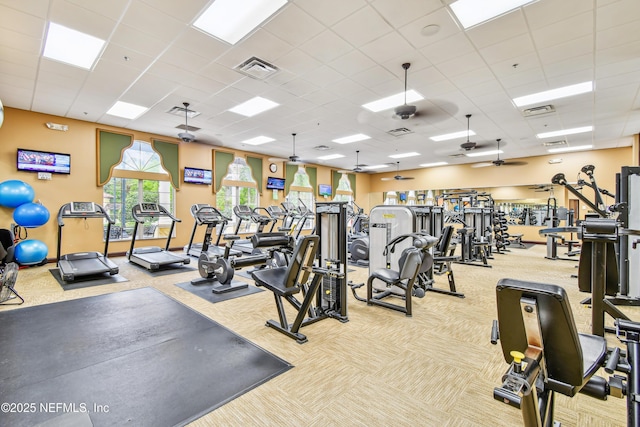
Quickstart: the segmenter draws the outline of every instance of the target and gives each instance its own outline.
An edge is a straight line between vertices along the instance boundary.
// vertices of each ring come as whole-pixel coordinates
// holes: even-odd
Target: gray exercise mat
[[[212,303],[216,303],[264,291],[264,290],[251,285],[249,285],[245,288],[237,289],[229,292],[221,293],[216,293],[212,292],[213,284],[207,284],[193,285],[189,282],[175,283],[175,285]],[[213,283],[218,284],[218,282],[214,282]],[[234,283],[235,279],[231,282]]]
[[[128,279],[119,274],[113,275],[106,273],[102,275],[80,277],[72,282],[65,282],[62,278],[58,267],[53,269],[49,269],[49,271],[63,289],[64,290],[68,290],[79,289],[88,287],[112,284],[116,283],[127,282]]]
[[[143,288],[134,290],[0,312],[0,364],[3,368],[0,372],[3,402],[34,402],[35,411],[18,413],[10,412],[1,414],[2,425],[29,426],[49,422],[53,425],[65,411],[87,412],[94,426],[163,426],[184,425],[291,368],[287,362],[267,352],[222,326],[152,288]]]

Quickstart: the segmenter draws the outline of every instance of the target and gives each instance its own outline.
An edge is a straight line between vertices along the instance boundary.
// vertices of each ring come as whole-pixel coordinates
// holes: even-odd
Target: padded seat
[[[510,353],[514,350],[525,353],[530,346],[540,346],[535,337],[536,331],[531,331],[531,325],[528,330],[522,312],[526,301],[532,300],[536,302],[542,341],[542,356],[545,360],[548,375],[544,380],[547,389],[572,397],[579,392],[603,363],[607,353],[606,340],[602,337],[595,335],[578,333],[575,324],[565,289],[554,285],[510,279],[501,279],[496,287],[500,339],[504,356],[508,364],[514,360]]]

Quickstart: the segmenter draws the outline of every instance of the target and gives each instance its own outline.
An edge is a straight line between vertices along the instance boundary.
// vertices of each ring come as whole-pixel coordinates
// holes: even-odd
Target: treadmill
[[[195,204],[191,206],[190,211],[195,220],[189,242],[184,248],[184,252],[188,255],[199,258],[203,247],[203,243],[193,243],[198,226],[203,225],[212,225],[216,228],[218,224],[221,224],[220,232],[219,230],[215,244],[209,245],[207,251],[213,256],[223,256],[225,249],[219,246],[223,231],[228,223],[231,219],[222,215],[222,213],[208,204]],[[229,255],[238,257],[242,255],[242,252],[231,248]],[[216,215],[209,215],[212,211]]]
[[[106,273],[113,275],[118,274],[120,268],[107,257],[111,226],[115,223],[101,205],[91,202],[71,202],[66,204],[62,205],[58,213],[57,266],[59,270],[62,280],[66,282],[72,282],[80,278],[102,275]],[[105,235],[105,244],[103,253],[97,252],[81,252],[61,255],[62,230],[65,218],[106,219],[107,223]]]
[[[190,264],[190,256],[173,253],[169,251],[171,236],[175,227],[175,223],[180,221],[162,206],[156,203],[140,203],[132,206],[132,215],[136,222],[134,226],[130,249],[127,253],[127,257],[130,262],[141,266],[151,271],[156,271],[165,266],[174,267],[178,267],[178,264]],[[171,220],[171,224],[164,249],[157,246],[151,246],[135,248],[136,237],[139,225],[144,224],[145,220],[149,218],[153,219],[161,217],[166,217]]]

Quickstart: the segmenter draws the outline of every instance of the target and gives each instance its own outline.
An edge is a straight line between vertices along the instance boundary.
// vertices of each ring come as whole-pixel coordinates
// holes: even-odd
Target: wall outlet
[[[51,180],[52,178],[52,174],[48,172],[38,172],[38,179],[41,180]]]

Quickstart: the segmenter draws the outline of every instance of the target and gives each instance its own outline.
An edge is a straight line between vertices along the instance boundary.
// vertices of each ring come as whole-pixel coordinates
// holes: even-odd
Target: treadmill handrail
[[[141,204],[140,202],[132,207],[132,215],[135,220],[140,223],[143,223],[145,218],[164,217],[168,217],[174,222],[181,222],[181,220],[176,217],[168,211],[165,207],[160,204],[155,204],[159,207],[157,212],[144,212],[140,209],[135,208],[140,208]]]
[[[115,220],[112,219],[104,208],[99,204],[93,202],[96,211],[92,213],[84,212],[85,213],[72,212],[71,208],[72,202],[63,204],[59,210],[57,219],[58,221],[57,257],[57,263],[59,263],[61,256],[62,226],[64,226],[64,222],[63,218],[101,218],[107,220],[107,226],[103,256],[107,257],[108,248],[110,240],[110,232],[111,226],[115,224]]]

